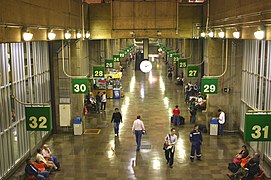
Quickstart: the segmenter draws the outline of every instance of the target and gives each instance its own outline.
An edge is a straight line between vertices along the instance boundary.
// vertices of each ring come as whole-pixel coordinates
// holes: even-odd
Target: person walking
[[[223,136],[224,135],[224,131],[225,117],[225,113],[220,109],[218,109],[218,111],[220,114],[218,118],[217,118],[219,125],[219,132],[220,136]]]
[[[114,130],[115,136],[118,136],[119,134],[119,124],[122,123],[122,117],[121,113],[120,113],[118,108],[115,108],[115,112],[113,113],[111,123],[114,122]]]
[[[180,108],[179,110],[178,106],[177,104],[173,110],[173,123],[175,126],[179,126],[180,124]]]
[[[101,112],[102,110],[105,111],[106,109],[106,100],[107,102],[106,98],[107,100],[106,92],[102,92],[104,93],[101,95]]]
[[[203,139],[202,138],[202,133],[199,129],[199,127],[196,123],[196,125],[194,125],[194,130],[191,131],[190,134],[191,150],[190,159],[192,163],[194,160],[195,150],[196,152],[197,160],[201,161],[201,147]]]
[[[192,101],[189,108],[191,117],[190,119],[190,123],[193,124],[197,123],[196,122],[197,107],[196,106],[195,101]]]
[[[132,131],[135,135],[136,137],[137,149],[135,150],[139,151],[140,150],[141,142],[142,135],[145,131],[144,123],[143,122],[140,118],[141,118],[140,115],[138,115],[136,120],[133,122]]]
[[[97,92],[95,99],[96,97],[96,112],[99,113],[100,113],[101,99],[100,92]]]
[[[173,168],[174,157],[175,147],[175,146],[177,142],[177,137],[175,128],[172,128],[171,131],[171,133],[167,134],[165,138],[165,142],[167,145],[167,147],[165,149],[165,157],[167,161],[168,166],[171,168]]]

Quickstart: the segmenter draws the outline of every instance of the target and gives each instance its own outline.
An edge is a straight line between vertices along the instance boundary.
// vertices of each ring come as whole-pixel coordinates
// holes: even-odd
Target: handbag
[[[165,141],[163,145],[163,150],[167,150],[169,145],[168,146],[167,142]],[[168,134],[168,135],[166,140],[168,140],[168,136],[170,137],[170,134]]]

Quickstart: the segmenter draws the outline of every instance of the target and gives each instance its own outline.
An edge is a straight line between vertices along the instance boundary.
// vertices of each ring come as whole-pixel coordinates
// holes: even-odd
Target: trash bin
[[[120,99],[121,97],[121,93],[120,89],[113,89],[113,98],[116,99]]]
[[[216,118],[211,118],[210,123],[210,135],[216,135],[217,137],[218,133],[218,122]]]
[[[80,117],[75,117],[74,120],[74,135],[82,135],[83,130],[82,123],[82,118]]]

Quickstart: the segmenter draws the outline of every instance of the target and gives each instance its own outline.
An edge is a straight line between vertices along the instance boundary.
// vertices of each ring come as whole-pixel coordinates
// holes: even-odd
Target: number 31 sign
[[[51,111],[50,107],[42,107],[38,106],[34,107],[33,106],[31,107],[25,107],[26,123],[26,130],[29,131],[50,131],[51,129]]]
[[[271,114],[263,113],[246,113],[245,116],[244,136],[244,140],[247,141],[271,141]]]

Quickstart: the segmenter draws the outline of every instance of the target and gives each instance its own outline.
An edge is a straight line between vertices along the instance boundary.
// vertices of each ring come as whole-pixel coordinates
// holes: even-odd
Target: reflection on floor
[[[223,137],[211,136],[204,134],[204,141],[202,147],[203,161],[198,161],[190,162],[189,158],[190,154],[190,150],[189,133],[193,126],[189,124],[189,114],[187,104],[184,103],[184,95],[183,88],[176,85],[174,79],[168,79],[164,65],[154,62],[152,71],[146,74],[135,71],[130,67],[129,71],[125,71],[122,83],[125,93],[125,97],[120,100],[113,99],[107,100],[107,110],[100,114],[91,112],[86,116],[85,128],[90,129],[102,129],[98,135],[92,134],[85,134],[81,136],[75,136],[71,134],[57,134],[52,136],[47,143],[58,157],[62,165],[62,171],[51,174],[51,179],[68,180],[116,180],[149,179],[153,180],[176,179],[192,180],[199,179],[203,180],[220,179],[227,179],[227,165],[235,154],[240,151],[243,142],[239,135],[227,134]],[[175,154],[173,169],[167,167],[162,148],[165,135],[170,131],[171,125],[169,120],[172,113],[172,109],[175,105],[179,105],[182,114],[186,120],[186,124],[177,128],[178,134],[178,141]],[[132,124],[137,115],[141,115],[146,127],[147,134],[143,136],[142,148],[138,153],[136,150],[135,139],[131,131]],[[113,124],[110,123],[112,114],[115,107],[120,108],[123,118],[124,123],[120,124],[120,137],[114,137]],[[197,123],[205,123],[205,116],[202,112],[197,114]]]

